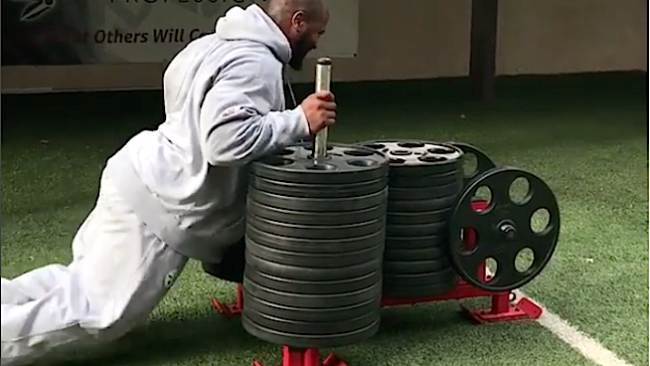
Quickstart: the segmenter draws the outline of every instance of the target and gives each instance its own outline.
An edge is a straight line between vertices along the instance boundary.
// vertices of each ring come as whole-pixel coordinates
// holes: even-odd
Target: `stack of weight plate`
[[[253,164],[249,185],[246,242],[246,266],[243,285],[244,304],[242,318],[244,328],[251,334],[268,342],[296,347],[320,347],[341,346],[362,341],[374,335],[379,328],[382,287],[382,265],[384,248],[388,177],[388,162],[384,155],[368,148],[330,144],[327,160],[322,163],[314,164],[309,145],[296,145]]]
[[[452,209],[463,187],[463,152],[453,145],[418,141],[372,141],[361,145],[383,152],[390,160],[388,208],[387,212],[386,243],[383,270],[383,296],[387,298],[410,298],[431,296],[447,292],[454,288],[458,280],[457,273],[451,263],[448,248],[448,226]]]

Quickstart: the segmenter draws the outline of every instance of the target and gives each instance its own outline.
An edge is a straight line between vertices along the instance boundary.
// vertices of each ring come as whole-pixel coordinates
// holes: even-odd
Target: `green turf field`
[[[536,173],[552,187],[560,203],[562,230],[557,252],[544,272],[522,290],[635,366],[648,365],[648,210],[647,74],[505,79],[499,82],[499,101],[488,107],[466,101],[467,81],[457,80],[398,83],[370,83],[333,86],[339,105],[339,121],[330,134],[332,141],[348,142],[379,138],[410,138],[463,141],[477,145],[502,164],[513,165]],[[159,93],[104,93],[95,95],[2,97],[2,277],[13,277],[25,271],[54,262],[67,263],[71,257],[70,245],[73,234],[95,202],[100,171],[106,158],[139,128],[156,126],[163,117]],[[588,361],[537,323],[474,325],[461,316],[456,302],[383,310],[383,331],[368,342],[335,350],[352,366],[401,365],[588,365]],[[255,356],[271,366],[280,362],[280,349],[247,335],[237,320],[224,320],[213,312],[208,299],[215,295],[232,300],[234,285],[211,280],[193,260],[168,296],[154,313],[150,324],[104,350],[63,363],[81,365],[250,365]],[[296,92],[304,96],[309,86],[301,86]]]

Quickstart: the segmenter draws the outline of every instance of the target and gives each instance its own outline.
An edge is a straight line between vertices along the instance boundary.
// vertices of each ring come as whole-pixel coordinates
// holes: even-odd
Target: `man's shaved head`
[[[300,69],[305,56],[312,50],[316,48],[317,44],[329,21],[329,12],[323,0],[270,0],[267,11],[270,17],[275,21],[286,36],[290,43],[292,48],[292,57],[289,65],[295,69]]]
[[[271,17],[277,21],[288,19],[292,17],[295,12],[302,11],[307,16],[307,20],[321,20],[323,16],[327,16],[327,10],[323,0],[270,0],[268,7],[268,12]]]

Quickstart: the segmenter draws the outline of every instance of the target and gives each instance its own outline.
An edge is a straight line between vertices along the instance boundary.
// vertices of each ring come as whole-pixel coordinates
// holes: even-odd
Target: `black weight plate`
[[[305,184],[271,180],[255,176],[251,176],[250,181],[250,186],[255,189],[264,192],[282,196],[306,198],[344,198],[362,196],[378,192],[386,188],[388,181],[386,176],[378,179],[356,183],[338,184]]]
[[[270,289],[285,292],[298,293],[310,295],[311,294],[335,294],[344,292],[361,290],[381,281],[381,271],[376,271],[359,277],[340,280],[328,281],[303,281],[284,278],[267,274],[256,270],[252,268],[246,268],[245,272],[245,276],[255,283]]]
[[[343,334],[311,336],[302,334],[293,334],[282,332],[258,325],[243,315],[242,318],[242,324],[244,328],[248,333],[261,340],[280,345],[287,345],[291,347],[304,348],[316,348],[337,347],[360,343],[372,337],[379,331],[380,325],[380,320],[365,328]]]
[[[450,207],[449,209],[427,212],[386,212],[386,225],[406,225],[423,224],[434,223],[447,222],[451,216],[452,210]]]
[[[446,236],[449,234],[445,233],[444,234],[422,237],[399,238],[397,237],[386,237],[385,242],[385,251],[393,250],[420,249],[439,247],[447,246]]]
[[[447,258],[443,257],[438,259],[432,260],[404,261],[393,261],[385,260],[383,263],[383,271],[385,275],[417,274],[428,274],[438,272],[452,267],[450,260]]]
[[[420,298],[445,294],[454,290],[458,284],[457,277],[456,279],[429,285],[419,286],[398,286],[386,288],[383,293],[384,298],[398,299]]]
[[[357,304],[381,297],[381,282],[366,288],[355,291],[348,291],[337,294],[319,294],[321,295],[293,293],[274,290],[265,287],[255,283],[248,278],[244,276],[243,287],[244,291],[257,298],[276,304],[287,306],[314,308],[322,308],[339,307]]]
[[[433,186],[425,188],[397,188],[389,187],[388,200],[424,200],[447,197],[456,196],[462,192],[462,184],[454,183],[441,186]]]
[[[449,267],[438,272],[425,273],[421,274],[388,274],[384,273],[383,278],[383,284],[384,288],[407,286],[436,286],[449,283],[457,280],[458,276],[453,267]]]
[[[308,322],[281,318],[245,309],[244,311],[247,318],[259,325],[282,332],[305,335],[334,335],[353,331],[364,328],[378,320],[380,316],[379,312],[379,308],[372,312],[360,316],[356,318],[347,319],[339,321],[317,322]]]
[[[258,217],[272,221],[291,224],[324,225],[340,225],[361,223],[383,218],[386,213],[386,205],[384,204],[357,211],[333,212],[307,212],[295,211],[277,208],[261,204],[249,199],[247,209],[248,214],[253,216]]]
[[[330,240],[361,237],[381,231],[385,224],[385,217],[366,222],[356,224],[334,225],[329,226],[301,225],[282,223],[248,215],[247,218],[247,225],[254,227],[264,232],[275,235],[307,239],[330,239]]]
[[[386,225],[386,235],[390,237],[398,237],[402,238],[411,237],[418,237],[438,235],[446,231],[448,224],[445,222],[437,222],[439,223],[426,224],[404,225]]]
[[[385,230],[380,231],[363,237],[332,240],[301,239],[290,237],[269,234],[248,225],[246,229],[246,237],[261,245],[282,250],[304,253],[342,253],[360,250],[377,246],[385,241]]]
[[[383,178],[387,175],[389,167],[385,156],[373,150],[358,146],[338,144],[331,144],[331,148],[328,152],[327,158],[323,163],[315,164],[310,151],[300,144],[288,147],[284,150],[253,163],[251,171],[253,176],[261,177],[273,180],[295,183],[320,184],[340,184],[364,182],[371,181]]]
[[[463,172],[460,168],[448,173],[440,174],[417,176],[405,176],[389,175],[388,184],[390,188],[419,188],[436,187],[457,184],[462,187],[463,177]]]
[[[397,249],[385,250],[384,255],[384,261],[396,261],[394,262],[405,261],[430,260],[445,258],[449,259],[448,247],[440,245],[421,249]]]
[[[337,268],[359,264],[382,257],[384,250],[384,245],[382,244],[373,247],[351,252],[322,254],[304,253],[281,250],[261,245],[247,238],[246,243],[246,250],[258,258],[288,265],[302,267],[325,268]]]
[[[338,321],[356,318],[369,313],[376,312],[380,305],[375,298],[361,303],[342,307],[320,308],[304,308],[280,305],[259,299],[247,293],[243,293],[243,302],[246,304],[245,309],[262,313],[277,317],[291,319],[308,322],[317,322]]]
[[[380,270],[382,265],[382,259],[379,259],[356,265],[336,268],[316,268],[292,266],[285,264],[273,262],[259,258],[246,251],[245,256],[246,264],[252,269],[265,273],[289,279],[312,281],[318,281],[339,280],[359,277]]]
[[[372,141],[359,144],[383,153],[389,158],[390,170],[390,175],[428,175],[436,173],[443,173],[462,168],[462,158],[463,154],[462,150],[450,144],[425,141],[410,140]]]
[[[525,285],[538,275],[550,260],[556,248],[560,229],[560,216],[557,202],[552,191],[545,182],[533,174],[523,170],[514,168],[497,168],[488,171],[473,181],[460,198],[451,217],[449,231],[449,245],[452,261],[459,274],[469,283],[479,288],[489,291],[509,291]],[[529,186],[529,192],[523,203],[516,203],[511,200],[509,193],[512,183],[519,178],[527,179]],[[491,199],[487,208],[480,212],[475,212],[472,207],[472,201],[480,187],[488,187],[491,192]],[[541,233],[535,233],[531,227],[531,220],[535,211],[545,208],[549,215],[547,226]],[[479,275],[481,266],[489,257],[497,261],[497,272],[487,284]],[[532,265],[526,270],[522,272],[516,269],[516,258],[523,249],[530,249],[534,254]],[[465,228],[473,228],[476,234],[477,240],[472,250],[467,250],[464,245],[462,233]]]
[[[457,197],[444,197],[446,198],[441,198],[426,200],[392,200],[388,202],[387,212],[425,212],[443,210],[451,208],[457,202]]]
[[[348,198],[299,198],[282,196],[259,191],[251,188],[248,193],[249,199],[268,206],[297,211],[314,212],[332,212],[355,211],[362,210],[384,204],[387,201],[388,189],[368,195]]]
[[[484,152],[476,147],[466,143],[449,142],[453,145],[459,148],[463,151],[465,160],[470,155],[475,156],[477,160],[477,164],[476,169],[468,174],[463,170],[464,179],[463,186],[466,187],[475,179],[489,170],[496,168],[496,165],[492,159]]]

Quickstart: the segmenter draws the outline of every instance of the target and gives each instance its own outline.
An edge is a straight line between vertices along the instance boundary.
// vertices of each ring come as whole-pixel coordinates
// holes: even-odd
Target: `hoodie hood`
[[[288,63],[291,58],[291,47],[289,42],[284,34],[277,25],[266,13],[260,6],[253,4],[244,9],[236,6],[227,11],[225,15],[217,21],[216,28],[216,33],[219,38],[226,40],[246,40],[260,43],[270,48],[277,58],[284,63]]]

